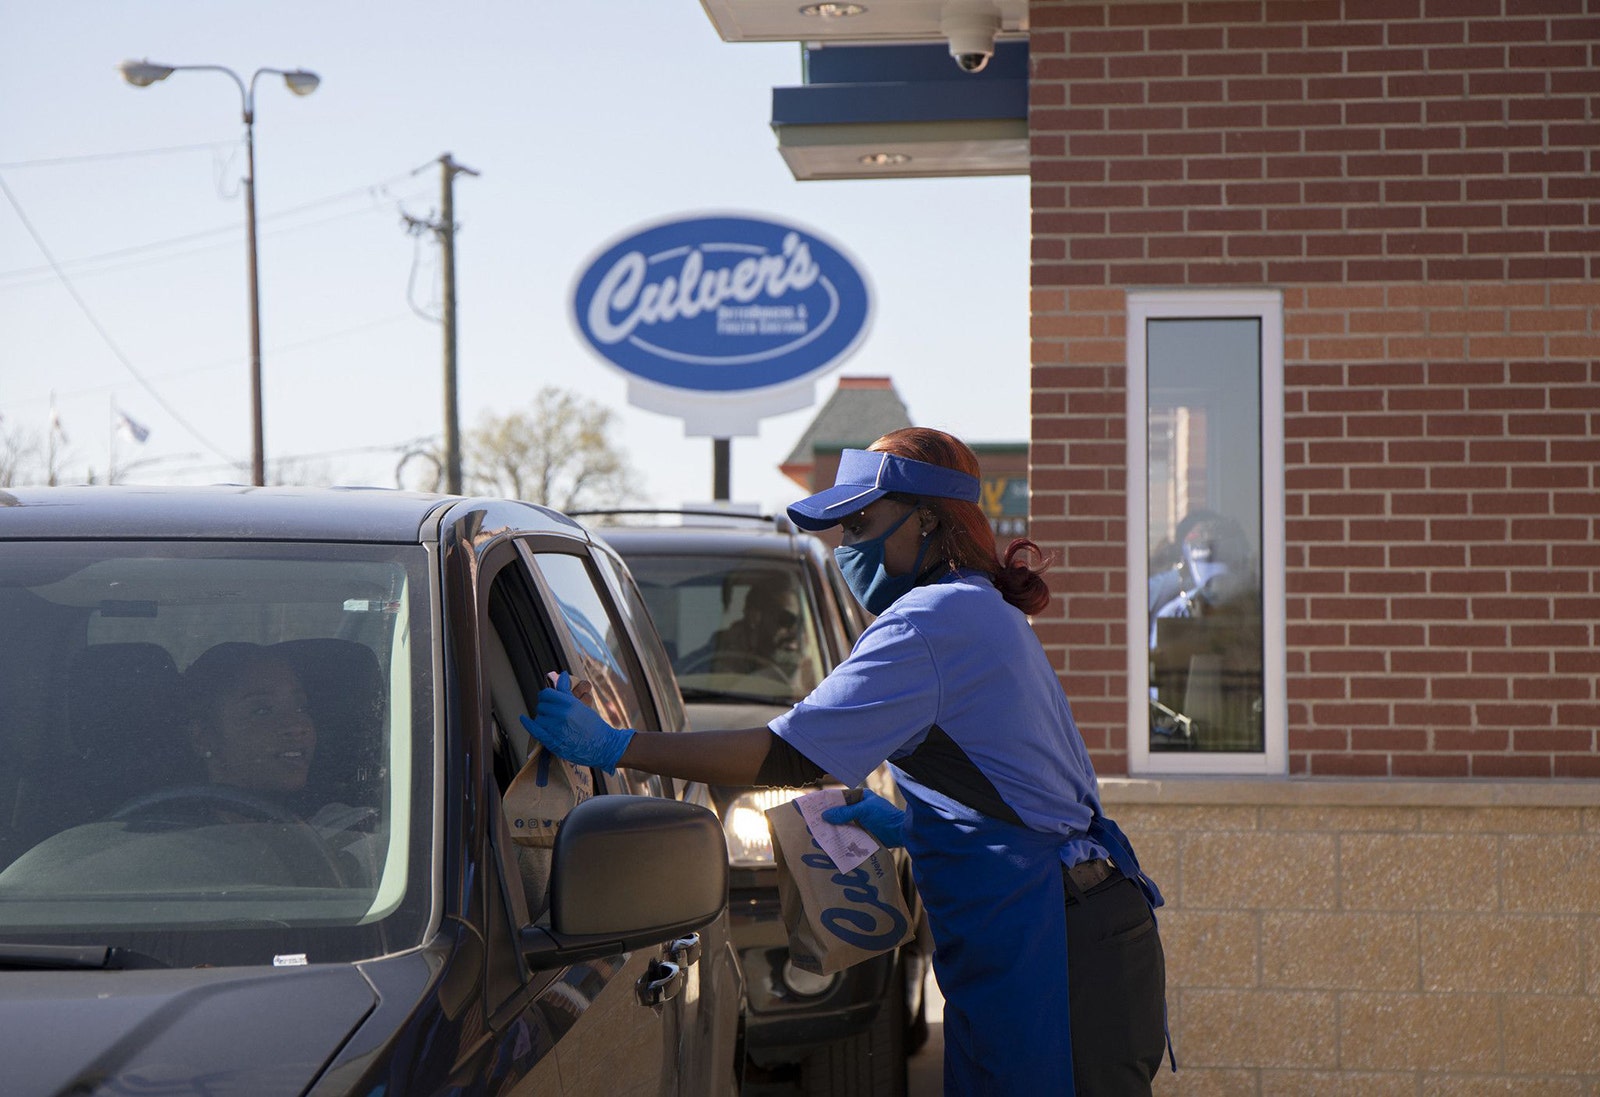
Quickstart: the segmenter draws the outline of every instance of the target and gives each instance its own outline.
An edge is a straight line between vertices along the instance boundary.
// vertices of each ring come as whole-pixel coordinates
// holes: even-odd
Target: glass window
[[[283,955],[317,961],[358,959],[418,943],[427,916],[432,734],[426,550],[339,545],[133,544],[12,544],[0,560],[0,762],[9,826],[0,826],[0,939],[87,942],[132,948],[177,966],[261,962]]]
[[[1281,661],[1281,565],[1268,565],[1281,558],[1281,308],[1275,295],[1130,294],[1130,394],[1138,397],[1129,417],[1144,484],[1141,513],[1130,515],[1130,559],[1137,616],[1130,619],[1137,688],[1134,767],[1151,771],[1282,772],[1282,673],[1271,674],[1275,654]]]
[[[687,721],[680,692],[677,687],[670,660],[653,625],[652,613],[631,573],[620,561],[605,551],[597,551],[595,558],[629,615],[640,629],[638,654],[652,683],[654,696],[662,715],[663,730],[685,728]]]
[[[571,668],[574,676],[588,679],[595,688],[593,705],[614,727],[653,728],[655,722],[645,713],[632,678],[634,671],[627,658],[628,644],[626,637],[619,634],[606,602],[584,558],[568,554],[538,553],[534,557],[554,596],[580,652],[581,666]]]
[[[629,555],[628,561],[668,651],[685,698],[691,701],[732,694],[761,703],[790,705],[804,698],[825,674],[822,643],[813,598],[797,562],[781,559],[763,560],[749,556]]]

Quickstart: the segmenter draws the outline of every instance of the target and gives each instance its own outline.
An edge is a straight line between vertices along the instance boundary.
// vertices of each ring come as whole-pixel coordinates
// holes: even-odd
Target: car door
[[[679,1091],[680,1095],[735,1094],[741,1092],[744,1061],[742,1049],[745,982],[727,914],[701,930],[701,961],[689,969],[690,982],[684,991],[680,1029],[687,1037],[680,1042]],[[664,733],[687,733],[687,718],[670,659],[653,624],[648,607],[638,585],[622,560],[607,548],[596,545],[592,555],[606,581],[632,640],[631,651],[638,661],[652,701],[657,715],[657,728]],[[666,783],[669,793],[680,800],[716,810],[705,784],[674,779]]]
[[[634,626],[634,611],[624,611],[614,595],[613,583],[630,582],[625,573],[607,574],[617,565],[596,549],[593,556],[565,545],[531,544],[527,547],[573,634],[585,676],[594,683],[598,709],[615,726],[633,727],[638,734],[669,734],[684,728],[680,709],[673,725],[667,723],[652,687],[645,645],[660,642]],[[682,969],[683,989],[662,1007],[669,1037],[671,1092],[696,1095],[738,1091],[738,1013],[742,998],[742,979],[728,937],[726,917],[694,934],[662,944],[665,958]],[[634,795],[673,796],[678,788],[655,775],[619,768],[616,776]]]
[[[670,979],[666,947],[603,957],[544,971],[529,970],[518,944],[518,930],[527,923],[546,924],[550,851],[518,846],[506,824],[501,797],[528,757],[528,738],[517,717],[533,710],[548,672],[582,667],[587,641],[576,640],[550,586],[541,581],[526,557],[514,550],[487,555],[481,582],[489,592],[481,631],[480,689],[487,695],[487,726],[482,731],[485,754],[492,762],[488,793],[493,846],[485,931],[487,966],[485,983],[488,1049],[481,1062],[491,1092],[516,1095],[667,1094],[674,1092],[673,1060],[677,1049],[678,1009],[671,999],[683,981]],[[629,791],[596,772],[596,793]]]

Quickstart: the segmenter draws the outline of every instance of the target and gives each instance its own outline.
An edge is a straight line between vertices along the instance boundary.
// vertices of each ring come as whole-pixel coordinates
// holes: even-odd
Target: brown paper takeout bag
[[[796,803],[790,802],[766,811],[778,870],[781,910],[789,938],[790,959],[801,969],[818,974],[831,974],[892,949],[911,939],[914,930],[890,851],[881,848],[849,873],[840,872],[811,834]]]
[[[561,822],[574,807],[594,794],[592,772],[586,767],[577,766],[552,754],[541,745],[536,745],[522,768],[512,781],[503,798],[506,820],[514,840],[518,845],[535,848],[552,847]]]

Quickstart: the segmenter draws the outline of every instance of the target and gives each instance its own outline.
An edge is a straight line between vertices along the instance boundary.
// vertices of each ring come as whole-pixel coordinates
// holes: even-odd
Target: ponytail
[[[889,497],[925,507],[940,519],[933,549],[949,570],[972,569],[987,575],[1007,602],[1030,616],[1044,610],[1051,596],[1043,575],[1051,561],[1033,541],[1021,538],[1012,541],[1001,559],[990,521],[976,503],[951,499],[893,494]],[[868,448],[960,471],[977,478],[979,463],[970,448],[951,435],[930,428],[910,427],[888,433]]]

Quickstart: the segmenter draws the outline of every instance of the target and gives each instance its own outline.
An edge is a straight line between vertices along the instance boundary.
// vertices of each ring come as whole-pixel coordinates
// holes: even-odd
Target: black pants
[[[1077,1097],[1147,1097],[1166,1052],[1164,955],[1152,913],[1136,884],[1118,874],[1074,897],[1075,885],[1068,881],[1067,923],[1073,1061]]]

